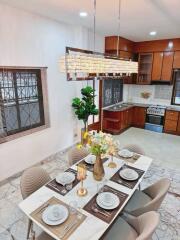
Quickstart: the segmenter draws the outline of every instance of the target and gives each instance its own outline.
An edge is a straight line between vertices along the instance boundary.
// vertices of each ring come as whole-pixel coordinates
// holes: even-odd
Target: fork
[[[68,230],[72,229],[78,222],[77,218],[75,221],[72,221],[64,227],[63,231],[60,237],[61,238],[62,238],[70,231]]]

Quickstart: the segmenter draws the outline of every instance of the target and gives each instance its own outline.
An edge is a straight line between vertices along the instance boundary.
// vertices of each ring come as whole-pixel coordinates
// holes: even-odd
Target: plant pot
[[[84,127],[82,130],[81,128],[81,143],[84,147],[88,142],[88,136],[85,138],[84,136],[87,131],[86,129],[85,131]]]
[[[94,166],[93,172],[93,176],[96,181],[101,181],[103,178],[105,174],[103,164],[101,157],[102,156],[97,155],[99,156],[96,156],[96,160]]]

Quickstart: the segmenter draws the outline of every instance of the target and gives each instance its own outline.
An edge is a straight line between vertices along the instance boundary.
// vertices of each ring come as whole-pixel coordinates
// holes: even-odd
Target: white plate
[[[43,212],[42,217],[43,222],[44,222],[49,225],[54,226],[58,225],[64,222],[65,222],[68,217],[69,213],[67,208],[65,206],[58,204],[50,206]],[[57,219],[56,216],[54,214],[54,208],[58,209],[58,213],[59,217]],[[55,220],[56,219],[58,220]]]
[[[114,209],[119,206],[120,201],[117,195],[114,194],[110,192],[104,192],[102,193],[101,193],[97,196],[96,201],[99,206],[104,209],[110,210]]]
[[[72,183],[75,179],[75,175],[71,172],[65,172],[58,174],[58,176],[56,178],[56,182],[62,185],[64,185]]]
[[[124,150],[120,150],[118,153],[118,155],[125,158],[129,158],[133,157],[133,152],[132,152],[127,149],[122,149]]]
[[[126,180],[134,181],[135,180],[139,177],[138,173],[134,170],[129,168],[125,168],[127,169],[120,170],[119,174],[120,176],[121,177]]]
[[[95,163],[96,157],[95,155],[91,155],[87,156],[84,160],[86,163],[93,165]]]

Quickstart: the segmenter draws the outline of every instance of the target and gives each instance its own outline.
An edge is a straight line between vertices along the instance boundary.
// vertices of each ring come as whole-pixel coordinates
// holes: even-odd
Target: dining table
[[[54,239],[59,240],[96,240],[101,239],[112,226],[118,217],[123,211],[123,209],[139,186],[143,179],[152,162],[151,158],[140,154],[139,157],[135,162],[129,162],[119,156],[114,157],[113,160],[116,164],[116,168],[110,168],[108,165],[111,160],[110,155],[103,163],[105,175],[102,181],[96,181],[93,176],[93,172],[91,168],[87,168],[86,177],[84,181],[84,186],[88,191],[86,196],[78,196],[77,191],[79,188],[81,183],[77,179],[75,180],[71,190],[63,192],[60,188],[53,184],[54,178],[50,182],[43,186],[21,202],[20,201],[19,207],[26,215],[30,219]],[[73,201],[77,202],[78,206],[78,211],[82,217],[78,223],[73,215],[72,220],[66,220],[64,223],[54,227],[44,223],[41,216],[45,208],[48,201],[53,203],[61,203],[68,208],[69,204]],[[113,193],[118,197],[120,203],[117,208],[110,211],[99,208],[96,204],[96,200],[98,193],[98,186],[102,183],[104,190]],[[139,176],[137,180],[133,182],[129,181],[118,180],[119,172],[124,166],[135,169]],[[66,170],[77,174],[77,165],[84,160],[84,158],[70,167]],[[71,226],[74,227],[72,231]]]

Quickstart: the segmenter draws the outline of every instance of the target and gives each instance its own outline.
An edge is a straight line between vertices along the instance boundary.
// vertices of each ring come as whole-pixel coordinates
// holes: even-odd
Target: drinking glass
[[[104,191],[104,182],[100,182],[102,183],[98,183],[97,186],[97,191],[98,195]]]
[[[78,205],[77,201],[73,201],[69,202],[69,210],[70,214],[77,214],[77,211]]]
[[[72,185],[73,187],[72,183],[67,184],[65,186],[66,190],[68,190],[68,191],[72,189]]]

